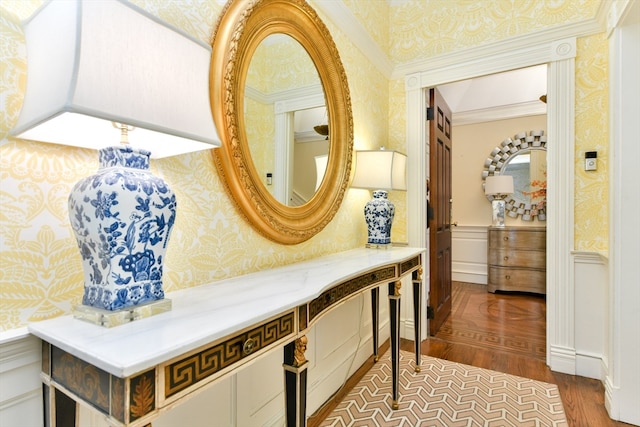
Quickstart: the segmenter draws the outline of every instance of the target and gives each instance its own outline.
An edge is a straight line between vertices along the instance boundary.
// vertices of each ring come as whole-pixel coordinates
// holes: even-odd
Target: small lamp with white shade
[[[18,138],[98,149],[100,166],[97,174],[82,180],[74,187],[69,198],[69,217],[81,252],[84,274],[84,293],[81,305],[73,312],[79,317],[109,326],[170,309],[170,302],[164,299],[162,276],[166,247],[176,216],[176,198],[165,181],[149,173],[150,157],[159,158],[213,148],[221,144],[212,118],[209,97],[209,68],[211,48],[126,1],[114,0],[47,1],[24,25],[28,65],[25,98],[17,125],[11,133]],[[156,309],[141,308],[155,303]],[[126,145],[115,146],[121,138]]]
[[[514,186],[513,177],[509,175],[492,175],[486,177],[485,184],[485,194],[493,198],[492,201],[492,226],[504,227],[505,209],[505,205],[504,196],[514,193]]]
[[[389,247],[391,243],[391,228],[395,213],[395,206],[387,198],[387,190],[406,190],[406,155],[392,150],[365,150],[356,152],[356,164],[355,175],[351,187],[373,190],[373,199],[365,205],[364,211],[368,232],[367,247]]]

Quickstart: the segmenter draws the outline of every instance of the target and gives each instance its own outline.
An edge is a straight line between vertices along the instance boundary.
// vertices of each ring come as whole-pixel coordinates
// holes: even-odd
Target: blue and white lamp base
[[[149,170],[149,152],[124,145],[102,149],[99,154],[100,167],[97,173],[78,182],[73,188],[69,198],[69,216],[81,254],[84,276],[84,292],[81,306],[76,311],[77,317],[92,321],[95,317],[102,320],[94,322],[105,324],[105,317],[114,319],[106,323],[120,323],[119,319],[140,317],[140,313],[153,313],[170,310],[170,301],[164,301],[164,291],[162,285],[163,265],[169,237],[176,218],[176,197],[165,181],[151,174]]]
[[[367,247],[386,248],[391,246],[391,228],[395,212],[395,206],[387,198],[387,191],[381,190],[375,190],[373,193],[373,199],[366,203],[364,211],[368,232],[368,236]]]
[[[499,198],[495,198],[492,201],[492,225],[495,227],[505,227],[505,201]]]

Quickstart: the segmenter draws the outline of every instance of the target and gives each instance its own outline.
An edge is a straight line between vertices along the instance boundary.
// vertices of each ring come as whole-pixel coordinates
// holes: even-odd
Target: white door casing
[[[424,128],[424,116],[426,109],[423,91],[431,87],[456,81],[542,64],[548,64],[547,93],[548,146],[547,273],[547,364],[555,371],[572,374],[576,372],[576,357],[574,331],[574,289],[571,264],[571,253],[574,243],[574,226],[573,203],[565,203],[573,199],[574,163],[575,69],[576,37],[553,41],[540,41],[535,37],[520,37],[440,58],[431,62],[428,69],[405,76],[405,85],[407,109],[407,137],[408,177],[407,217],[409,246],[427,247],[426,230],[424,183],[428,175],[428,130]],[[421,330],[426,331],[426,315],[421,315],[425,324]]]

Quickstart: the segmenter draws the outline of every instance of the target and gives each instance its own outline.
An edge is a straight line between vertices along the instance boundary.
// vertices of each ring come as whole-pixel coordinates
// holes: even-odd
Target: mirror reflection
[[[326,135],[319,134],[313,127],[328,124],[328,117],[322,85],[316,67],[303,46],[292,37],[284,34],[271,34],[261,41],[251,58],[246,77],[244,97],[245,129],[253,166],[265,187],[278,202],[291,206],[302,206],[315,195],[317,176],[315,157],[328,153],[329,145]]]
[[[529,132],[521,132],[504,140],[499,146],[495,147],[485,160],[484,169],[482,173],[484,190],[484,180],[490,175],[511,175],[514,180],[514,194],[508,195],[504,198],[506,203],[505,208],[509,217],[521,219],[525,221],[531,221],[535,219],[542,221],[546,221],[546,193],[547,177],[546,150],[547,140],[543,130],[533,130]],[[488,199],[492,200],[493,196],[487,195]]]
[[[303,0],[274,1],[270,0],[232,0],[227,3],[217,23],[212,42],[210,98],[212,105],[220,105],[212,113],[222,141],[220,149],[212,151],[212,158],[229,194],[256,231],[277,243],[291,245],[303,242],[318,234],[335,216],[343,200],[350,175],[353,146],[353,119],[347,77],[331,34],[313,8]],[[324,178],[311,198],[300,206],[291,206],[280,201],[288,201],[293,187],[295,145],[294,134],[296,112],[326,106],[328,119],[329,151]]]
[[[542,193],[543,185],[546,181],[546,151],[539,149],[528,149],[520,151],[509,159],[502,168],[501,175],[512,175],[514,182],[514,193],[511,197],[518,203],[522,203],[536,205],[544,201],[546,193]],[[544,187],[546,190],[546,183]]]

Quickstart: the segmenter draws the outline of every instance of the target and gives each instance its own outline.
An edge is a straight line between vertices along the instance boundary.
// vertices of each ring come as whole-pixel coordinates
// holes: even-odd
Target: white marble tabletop
[[[75,356],[118,377],[126,377],[149,369],[161,363],[283,313],[316,298],[325,290],[345,280],[359,275],[376,267],[408,260],[425,251],[421,248],[395,247],[387,249],[355,249],[285,266],[244,275],[170,293],[165,296],[173,301],[171,311],[114,327],[107,328],[74,318],[70,315],[29,324],[29,332]]]

